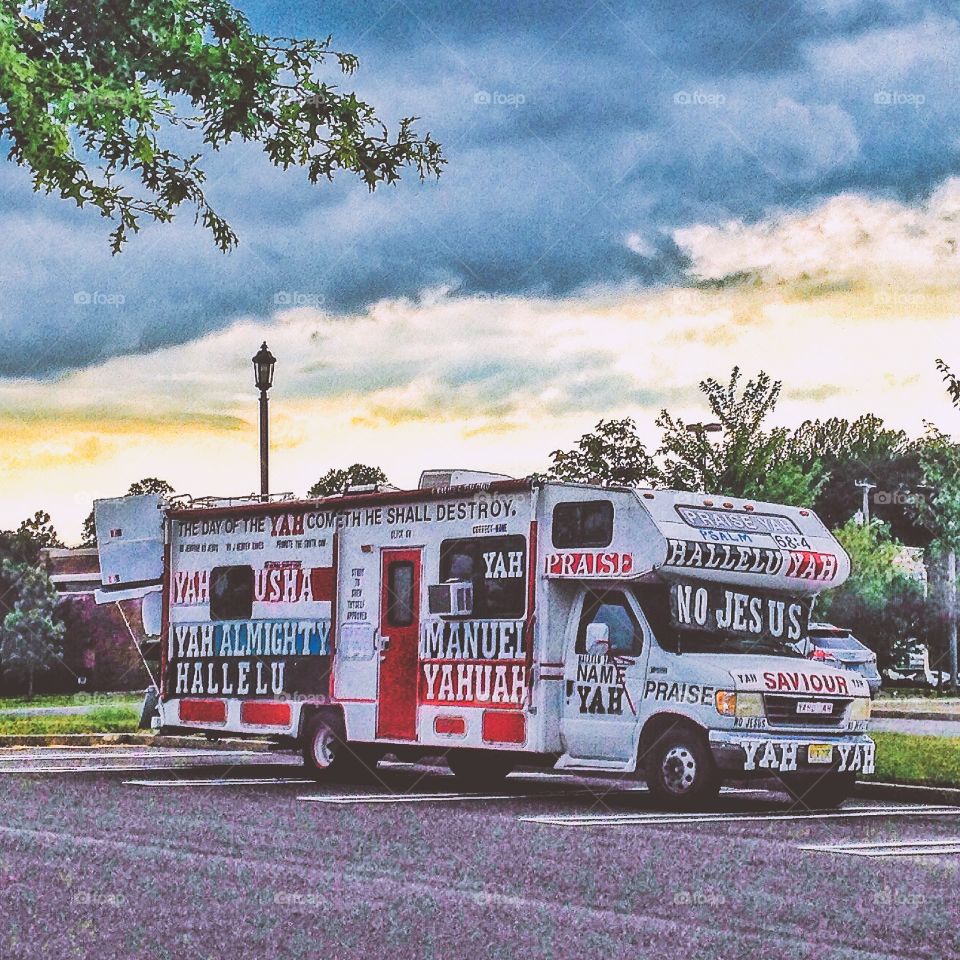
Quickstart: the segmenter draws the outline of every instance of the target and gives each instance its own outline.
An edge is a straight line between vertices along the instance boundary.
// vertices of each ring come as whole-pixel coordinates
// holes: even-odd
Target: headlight
[[[718,713],[724,716],[751,717],[761,717],[765,715],[762,694],[758,693],[737,693],[729,691],[717,691],[715,695],[715,703]]]
[[[871,713],[871,702],[870,698],[855,698],[851,703],[849,715],[849,719],[853,721],[860,721],[869,720]]]
[[[765,714],[762,694],[758,692],[752,693],[741,693],[737,695],[736,704],[736,716],[741,717],[763,717]]]

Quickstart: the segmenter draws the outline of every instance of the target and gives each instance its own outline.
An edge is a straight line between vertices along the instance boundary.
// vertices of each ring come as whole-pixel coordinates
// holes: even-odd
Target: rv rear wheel
[[[303,750],[305,765],[315,778],[319,780],[335,779],[346,772],[350,755],[348,746],[339,732],[330,721],[322,716],[317,716],[309,723],[303,742]]]
[[[646,760],[646,783],[657,802],[674,809],[691,809],[707,804],[717,796],[720,786],[720,779],[708,747],[696,732],[684,727],[678,727],[667,731],[659,737],[647,753]]]
[[[502,782],[512,770],[515,765],[514,759],[510,756],[495,752],[465,749],[451,751],[447,756],[447,763],[459,783],[468,789],[483,789],[496,786]]]
[[[848,773],[831,773],[827,774],[785,774],[780,776],[780,781],[796,806],[812,809],[828,809],[837,807],[850,797],[855,787],[855,775]]]

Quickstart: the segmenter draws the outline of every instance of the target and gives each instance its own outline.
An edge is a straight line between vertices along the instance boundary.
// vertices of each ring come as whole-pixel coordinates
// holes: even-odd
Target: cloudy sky
[[[601,417],[632,415],[651,442],[661,407],[694,419],[704,415],[696,384],[703,376],[764,369],[785,382],[779,421],[874,412],[915,433],[930,419],[958,435],[960,417],[948,404],[933,363],[940,355],[960,366],[958,240],[960,236],[960,27],[957,3],[904,0],[797,0],[793,2],[490,2],[269,3],[237,0],[257,28],[270,34],[327,36],[362,58],[360,73],[346,81],[391,120],[411,114],[444,145],[450,162],[440,182],[407,182],[371,195],[355,180],[310,187],[301,171],[276,172],[250,144],[207,157],[208,197],[240,234],[240,248],[224,257],[186,211],[172,226],[147,227],[117,258],[108,253],[108,222],[57,199],[34,196],[24,170],[0,164],[0,529],[43,507],[72,541],[94,497],[119,495],[132,480],[154,474],[195,495],[248,492],[258,485],[256,407],[249,358],[265,338],[279,359],[273,399],[272,487],[302,493],[326,468],[361,461],[381,464],[396,483],[411,486],[425,466],[467,466],[521,474],[544,467],[553,448],[569,446]]]

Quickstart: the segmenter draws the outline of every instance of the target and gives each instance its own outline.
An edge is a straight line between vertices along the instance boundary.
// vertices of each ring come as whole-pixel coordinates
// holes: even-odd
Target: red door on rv
[[[421,551],[417,549],[383,549],[382,554],[380,623],[381,649],[380,654],[377,729],[377,738],[412,740],[416,739],[419,626],[421,578]]]

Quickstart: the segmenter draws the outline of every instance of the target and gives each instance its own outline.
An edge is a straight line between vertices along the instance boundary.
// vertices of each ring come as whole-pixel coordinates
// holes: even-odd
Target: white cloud
[[[867,278],[881,283],[901,280],[910,285],[953,286],[960,280],[957,245],[960,240],[960,178],[950,178],[924,202],[914,205],[844,193],[821,203],[806,213],[789,213],[753,224],[733,220],[720,226],[699,225],[674,231],[674,240],[692,260],[691,273],[701,279],[715,280],[741,272],[755,274],[774,284],[809,277],[851,282]]]

